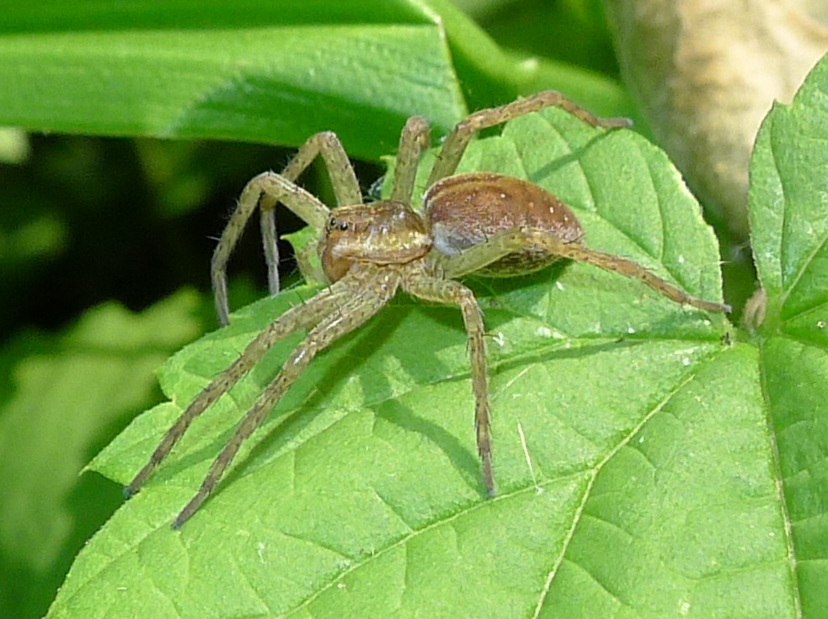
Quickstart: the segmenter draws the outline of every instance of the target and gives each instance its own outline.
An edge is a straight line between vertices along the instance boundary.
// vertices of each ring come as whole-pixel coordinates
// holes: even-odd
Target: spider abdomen
[[[584,232],[572,211],[555,196],[540,187],[522,179],[493,173],[470,173],[448,177],[436,183],[428,189],[424,198],[424,205],[434,247],[443,254],[452,256],[481,243],[499,232],[517,228],[530,228],[546,230],[565,242],[578,242]],[[488,276],[507,276],[539,270],[555,262],[559,258],[535,247],[529,247],[507,255],[477,273]]]

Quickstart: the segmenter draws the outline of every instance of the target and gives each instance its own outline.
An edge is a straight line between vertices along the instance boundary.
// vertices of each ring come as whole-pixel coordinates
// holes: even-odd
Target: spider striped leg
[[[429,176],[427,187],[431,187],[437,181],[454,173],[470,141],[477,131],[499,125],[518,117],[549,107],[559,107],[593,127],[620,128],[631,126],[632,122],[626,118],[601,118],[594,115],[558,91],[546,90],[498,107],[481,110],[470,115],[455,126],[445,139]]]
[[[245,186],[236,208],[223,232],[214,252],[211,265],[211,278],[213,284],[216,308],[220,324],[225,325],[229,322],[229,314],[226,285],[226,271],[229,258],[255,208],[260,207],[262,239],[268,274],[269,290],[271,294],[277,293],[279,288],[277,234],[275,222],[275,208],[278,203],[283,203],[299,217],[319,232],[323,229],[330,210],[316,198],[295,185],[294,181],[318,156],[322,156],[329,173],[338,205],[361,204],[361,195],[357,179],[343,147],[333,132],[321,132],[310,137],[300,148],[281,174],[266,171],[253,179]]]
[[[231,217],[213,253],[211,264],[211,277],[214,293],[215,305],[220,325],[225,326],[229,323],[229,311],[226,281],[226,267],[230,256],[249,218],[258,206],[264,213],[273,211],[272,206],[280,201],[315,228],[321,230],[324,226],[329,214],[328,208],[312,194],[285,178],[272,172],[264,172],[248,182],[240,197],[238,205]],[[271,286],[275,283],[278,291],[278,253],[276,249],[276,231],[266,226],[263,231],[264,244],[270,246],[265,252],[268,263],[268,278]],[[270,206],[265,206],[265,199]]]
[[[399,283],[397,272],[383,270],[371,264],[366,270],[374,276],[369,279],[357,278],[352,271],[340,281],[351,289],[346,299],[341,299],[332,312],[318,323],[288,357],[279,373],[260,395],[238,425],[236,430],[212,464],[197,493],[180,512],[173,523],[173,528],[177,529],[192,516],[211,493],[236,455],[242,444],[264,420],[278,401],[307,367],[318,352],[328,347],[337,340],[365,323],[383,307],[394,294]]]
[[[292,308],[275,320],[251,341],[236,361],[212,380],[196,397],[170,428],[152,454],[149,460],[125,489],[124,494],[128,497],[137,493],[160,462],[164,460],[195,419],[242,378],[266,353],[276,342],[297,330],[312,327],[335,311],[351,294],[351,290],[345,285],[336,284],[324,289],[308,301]]]
[[[455,256],[442,256],[437,258],[446,277],[453,278],[476,271],[485,267],[510,253],[524,249],[529,245],[535,245],[555,256],[581,262],[640,281],[662,295],[679,304],[685,304],[706,311],[729,313],[732,308],[727,304],[703,300],[689,294],[677,286],[657,276],[651,271],[631,260],[585,247],[577,242],[566,242],[544,230],[536,229],[514,229],[501,232]]]
[[[481,460],[483,480],[489,496],[494,496],[495,486],[492,466],[490,409],[488,394],[488,382],[486,354],[484,337],[485,329],[480,308],[471,290],[459,282],[431,276],[421,271],[413,273],[403,280],[403,288],[412,295],[428,301],[460,306],[467,334],[472,378],[472,386],[475,399],[475,428],[478,453]]]
[[[394,201],[404,202],[410,205],[413,194],[417,168],[422,151],[429,147],[429,127],[428,122],[425,118],[417,116],[411,116],[402,130],[395,167],[393,187],[390,199]]]

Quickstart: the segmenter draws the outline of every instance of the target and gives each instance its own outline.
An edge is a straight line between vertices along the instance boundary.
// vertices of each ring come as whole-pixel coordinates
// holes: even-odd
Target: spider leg
[[[278,242],[278,236],[276,226],[276,208],[260,208],[260,226],[262,245],[266,265],[268,285],[268,291],[270,295],[274,295],[278,293],[280,289],[279,261]]]
[[[721,303],[708,301],[694,297],[675,285],[659,277],[644,267],[631,260],[585,247],[577,243],[567,243],[557,238],[536,230],[529,233],[529,237],[533,243],[538,245],[550,252],[565,258],[586,263],[608,271],[617,273],[630,278],[638,280],[662,295],[679,304],[685,304],[705,311],[729,313],[732,309],[730,305]]]
[[[439,180],[454,173],[472,137],[477,131],[498,125],[520,116],[552,106],[561,108],[593,127],[617,128],[631,126],[631,121],[626,118],[598,118],[561,93],[553,90],[546,90],[498,107],[482,110],[472,114],[457,124],[447,136],[432,169],[426,186],[430,187]]]
[[[402,283],[404,290],[417,297],[429,301],[460,306],[468,339],[473,391],[475,399],[475,425],[477,446],[482,465],[483,480],[489,496],[493,496],[495,492],[493,472],[490,433],[491,429],[486,352],[484,339],[485,329],[480,308],[471,290],[459,282],[431,276],[422,271],[408,271]]]
[[[509,254],[526,248],[527,244],[538,246],[550,254],[585,263],[638,280],[662,295],[679,304],[686,304],[705,311],[722,312],[731,312],[731,307],[725,304],[703,300],[690,295],[675,285],[659,277],[644,267],[628,259],[609,254],[585,247],[579,243],[564,241],[545,230],[535,229],[512,229],[495,234],[483,243],[473,246],[454,256],[437,255],[436,259],[439,267],[447,278],[455,278],[481,269]]]
[[[308,139],[281,173],[266,172],[252,179],[244,188],[237,207],[224,230],[213,254],[211,272],[217,313],[221,324],[227,325],[229,318],[226,284],[226,269],[228,260],[246,225],[255,208],[260,207],[262,239],[268,274],[269,292],[274,295],[279,289],[278,264],[279,260],[274,210],[276,205],[281,202],[316,230],[323,230],[329,212],[328,208],[312,195],[296,186],[293,181],[321,154],[328,171],[338,205],[361,203],[361,195],[358,182],[342,145],[333,132],[320,132]]]
[[[211,276],[214,292],[215,305],[220,324],[225,327],[229,321],[229,312],[226,283],[226,266],[230,255],[243,230],[248,219],[255,209],[260,206],[264,212],[268,210],[272,211],[272,206],[277,202],[283,203],[314,228],[321,230],[324,226],[329,214],[328,208],[312,194],[285,178],[272,172],[264,172],[248,182],[239,199],[238,205],[231,217],[213,253],[211,265]],[[270,248],[265,252],[268,260],[278,262],[278,254],[275,244],[276,234],[275,225],[272,229],[266,225],[264,235]],[[274,264],[268,264],[268,280],[278,285],[278,274]],[[265,199],[271,207],[266,210]]]
[[[128,498],[138,492],[155,468],[169,453],[189,427],[193,420],[203,412],[242,378],[265,354],[277,341],[300,329],[306,329],[318,323],[331,314],[352,294],[350,287],[345,284],[336,283],[320,292],[308,301],[292,308],[271,323],[250,342],[236,361],[212,380],[196,397],[170,428],[152,454],[149,460],[125,489],[125,494]]]
[[[350,288],[348,298],[313,328],[287,359],[279,373],[265,389],[242,419],[235,432],[215,459],[196,494],[180,512],[173,523],[173,528],[178,528],[189,519],[210,494],[244,442],[262,422],[287,390],[306,368],[317,353],[326,348],[338,339],[362,325],[378,312],[394,294],[399,284],[399,275],[392,271],[380,271],[372,265],[362,275],[368,275],[370,281],[364,277],[360,281],[371,288],[359,285],[360,278],[353,277],[353,272],[341,280]]]
[[[390,200],[404,202],[410,205],[413,194],[417,168],[422,151],[429,147],[429,127],[428,122],[425,118],[418,116],[412,116],[407,121],[402,131],[395,166],[393,186]]]

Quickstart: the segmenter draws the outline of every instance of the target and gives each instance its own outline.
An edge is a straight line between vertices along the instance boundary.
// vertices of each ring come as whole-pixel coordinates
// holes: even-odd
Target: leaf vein
[[[588,473],[588,479],[584,489],[583,496],[574,513],[571,525],[566,533],[560,554],[553,564],[540,595],[534,612],[532,616],[535,619],[540,616],[544,603],[550,592],[555,578],[565,558],[569,547],[575,535],[578,525],[583,517],[586,506],[599,473],[622,448],[626,447],[648,422],[669,403],[671,399],[688,385],[695,377],[696,373],[692,372],[686,376],[659,402],[646,414],[642,417],[641,421],[630,430],[625,437],[600,460]]]

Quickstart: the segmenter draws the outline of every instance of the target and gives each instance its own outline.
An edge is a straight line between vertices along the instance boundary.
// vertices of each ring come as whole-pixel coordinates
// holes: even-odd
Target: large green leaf
[[[401,297],[368,325],[318,358],[245,448],[216,493],[178,533],[169,527],[173,517],[195,491],[209,464],[252,399],[271,378],[297,337],[275,348],[245,380],[201,417],[143,491],[121,508],[79,556],[49,616],[493,616],[789,616],[794,603],[788,547],[754,346],[721,340],[730,329],[724,318],[677,306],[638,283],[582,265],[568,265],[530,278],[476,283],[488,326],[497,498],[485,498],[474,443],[471,389],[464,331],[457,309],[428,306]],[[588,245],[634,258],[697,295],[716,300],[721,288],[715,240],[679,177],[662,153],[630,131],[594,131],[555,109],[511,123],[500,137],[480,141],[464,161],[463,168],[494,169],[527,177],[553,189],[573,207],[584,224]],[[206,382],[236,357],[255,331],[314,291],[303,287],[243,308],[225,328],[187,347],[164,366],[159,378],[171,401],[139,417],[92,465],[123,484],[138,470],[173,419]]]
[[[759,358],[759,367],[774,458],[770,462],[781,486],[782,505],[788,526],[784,533],[804,615],[818,618],[828,614],[828,596],[825,592],[828,579],[828,445],[828,353],[828,203],[825,196],[825,171],[828,159],[828,63],[824,58],[808,78],[791,107],[776,105],[760,129],[751,168],[750,216],[754,255],[760,280],[767,295],[764,318],[755,335]]]
[[[92,455],[139,411],[160,398],[152,372],[169,354],[194,337],[203,327],[195,316],[198,298],[193,291],[181,292],[136,316],[113,302],[90,309],[81,319],[59,334],[27,331],[0,347],[0,364],[4,369],[0,385],[0,503],[2,507],[0,532],[0,617],[42,617],[75,552],[118,505],[117,488],[99,476],[85,476],[80,484],[77,476]]]
[[[0,125],[59,132],[180,138],[214,138],[297,145],[315,131],[335,129],[353,156],[374,160],[394,149],[400,128],[408,115],[427,113],[437,132],[444,132],[470,108],[478,108],[509,99],[542,83],[566,90],[600,113],[618,113],[623,98],[616,84],[567,71],[538,70],[537,64],[511,60],[472,22],[445,0],[368,0],[338,1],[247,0],[240,2],[175,0],[162,6],[150,0],[80,3],[63,0],[40,6],[20,0],[5,1],[0,42]]]
[[[336,127],[354,154],[374,158],[394,147],[397,129],[413,109],[429,110],[437,127],[448,127],[465,110],[442,29],[423,4],[411,1],[303,2],[251,0],[243,3],[207,2],[174,2],[161,8],[154,2],[49,3],[48,9],[17,1],[5,8],[0,43],[0,123],[34,129],[99,134],[229,138],[237,140],[297,144],[314,131]]]

